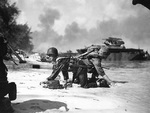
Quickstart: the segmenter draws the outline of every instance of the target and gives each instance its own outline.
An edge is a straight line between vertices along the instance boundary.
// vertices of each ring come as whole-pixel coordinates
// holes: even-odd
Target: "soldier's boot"
[[[0,113],[13,113],[14,111],[14,110],[11,105],[11,102],[9,98],[4,98],[0,100]]]

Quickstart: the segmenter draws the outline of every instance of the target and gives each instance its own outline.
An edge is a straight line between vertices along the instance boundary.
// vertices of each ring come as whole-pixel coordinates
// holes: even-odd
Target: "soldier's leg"
[[[80,84],[79,83],[79,78],[78,73],[79,69],[78,71],[79,67],[72,67],[72,75],[73,73],[72,83]]]
[[[96,82],[98,75],[98,74],[95,68],[94,68],[92,72],[91,79],[90,77],[89,82]]]
[[[79,75],[79,83],[81,86],[82,87],[86,87],[87,85],[87,69],[86,68],[82,68],[81,71],[80,70],[78,77]]]
[[[72,84],[73,83],[77,83],[78,85],[79,81],[79,77],[77,76],[77,72],[73,72]]]

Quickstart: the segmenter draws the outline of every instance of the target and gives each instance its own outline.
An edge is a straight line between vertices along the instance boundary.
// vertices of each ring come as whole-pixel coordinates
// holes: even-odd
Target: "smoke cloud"
[[[128,5],[124,0],[120,0],[125,3],[120,7],[122,11],[119,13],[122,15],[118,16],[106,17],[100,20],[96,23],[95,27],[89,29],[85,29],[87,28],[81,26],[78,22],[74,21],[66,26],[65,27],[64,34],[62,35],[58,33],[58,32],[54,30],[54,26],[56,22],[56,21],[60,20],[62,16],[59,11],[60,10],[50,8],[45,10],[46,11],[42,14],[41,14],[39,18],[40,22],[38,26],[39,26],[40,30],[32,33],[34,47],[34,51],[41,52],[46,52],[49,47],[57,47],[60,52],[64,52],[70,50],[74,52],[76,51],[76,49],[82,48],[86,46],[90,46],[92,44],[101,44],[103,43],[103,39],[110,37],[117,37],[122,38],[125,42],[125,46],[132,48],[133,47],[139,47],[143,49],[150,50],[150,43],[149,45],[150,39],[150,13],[147,9],[142,7],[138,9],[137,8],[133,9],[133,7],[129,6]],[[127,8],[132,14],[133,12],[133,15],[128,15],[127,11],[126,12]],[[123,19],[122,12],[125,16],[126,15]]]

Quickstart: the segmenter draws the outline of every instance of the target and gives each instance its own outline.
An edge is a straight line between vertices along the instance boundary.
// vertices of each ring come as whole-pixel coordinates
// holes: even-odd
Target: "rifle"
[[[90,50],[92,51],[88,51],[75,57],[76,58],[84,58],[84,56],[85,56],[94,51],[95,50]]]
[[[7,46],[13,53],[19,60],[19,63],[26,63],[26,61],[22,60],[22,58],[17,54],[15,50],[13,50],[13,49],[9,43],[7,43]],[[14,63],[16,64],[13,58],[12,58]]]

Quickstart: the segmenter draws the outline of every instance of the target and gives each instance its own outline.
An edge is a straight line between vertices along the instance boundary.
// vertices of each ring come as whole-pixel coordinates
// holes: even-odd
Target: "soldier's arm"
[[[53,67],[53,70],[51,74],[47,79],[48,80],[53,80],[57,77],[60,72],[61,71],[65,69],[67,64],[69,63],[69,59],[59,59],[59,61],[58,59],[56,63]],[[66,77],[65,80],[67,78],[65,74],[64,76]]]
[[[90,50],[92,51],[88,51],[84,53],[77,56],[75,57],[77,58],[81,58],[89,54],[95,50]]]

